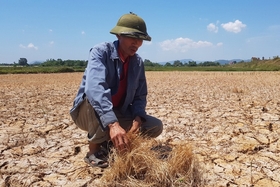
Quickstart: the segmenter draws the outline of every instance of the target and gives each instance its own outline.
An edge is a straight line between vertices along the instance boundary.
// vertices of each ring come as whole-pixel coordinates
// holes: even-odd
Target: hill
[[[231,65],[232,67],[237,68],[248,69],[264,71],[279,71],[280,69],[280,59],[278,56],[270,60],[254,60],[247,63],[246,62],[242,62]]]
[[[242,61],[246,62],[250,62],[252,60],[250,59],[233,59],[229,60],[221,59],[220,60],[216,60],[213,62],[218,62],[222,65],[229,64],[232,62],[234,62],[234,61],[238,63],[238,62],[242,62]],[[183,63],[188,63],[190,61],[195,61],[197,64],[202,63],[207,61],[208,60],[204,61],[199,61],[191,59],[180,59],[179,61]],[[173,60],[171,61],[163,62],[159,62],[159,64],[164,65],[168,62],[172,64],[175,63],[173,62],[177,60]]]

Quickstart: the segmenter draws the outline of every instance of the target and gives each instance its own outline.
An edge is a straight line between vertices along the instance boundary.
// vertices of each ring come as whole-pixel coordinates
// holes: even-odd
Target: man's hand
[[[109,134],[112,141],[114,145],[117,150],[122,151],[129,148],[129,141],[126,135],[126,131],[120,126],[118,122],[116,122],[114,123],[109,125]]]
[[[139,133],[139,130],[142,124],[141,118],[138,116],[133,120],[133,123],[129,131],[129,132],[137,134],[135,133]]]

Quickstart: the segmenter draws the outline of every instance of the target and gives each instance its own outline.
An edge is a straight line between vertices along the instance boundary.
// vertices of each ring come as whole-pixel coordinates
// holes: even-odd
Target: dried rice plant
[[[121,154],[114,149],[110,157],[111,167],[105,171],[100,181],[103,186],[119,186],[121,187],[136,186],[159,187],[166,186],[170,187],[175,186],[202,186],[202,176],[197,162],[192,152],[191,146],[187,143],[183,143],[175,145],[159,143],[152,139],[150,139],[140,136],[130,134],[131,143],[130,150]]]

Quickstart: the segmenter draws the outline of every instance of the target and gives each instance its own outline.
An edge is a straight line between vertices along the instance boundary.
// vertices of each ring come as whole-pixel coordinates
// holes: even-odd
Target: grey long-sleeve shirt
[[[122,70],[122,63],[120,60],[118,53],[118,40],[113,42],[107,42],[96,45],[90,50],[87,67],[85,71],[76,97],[73,103],[73,107],[70,111],[70,115],[74,121],[78,116],[80,105],[86,96],[89,102],[93,107],[100,119],[103,130],[106,130],[108,125],[114,122],[118,121],[113,111],[113,106],[111,96],[117,93],[119,82],[120,74]],[[127,91],[126,97],[124,103],[121,108],[121,111],[124,115],[128,113],[132,114],[134,117],[139,116],[144,119],[146,115],[145,108],[146,107],[147,87],[143,61],[139,55],[136,54],[130,58],[128,70]]]

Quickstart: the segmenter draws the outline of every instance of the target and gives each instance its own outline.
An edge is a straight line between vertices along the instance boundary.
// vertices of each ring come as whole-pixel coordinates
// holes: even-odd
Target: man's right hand
[[[126,132],[119,124],[118,122],[113,122],[115,123],[109,124],[109,133],[111,140],[112,141],[114,145],[117,150],[122,151],[126,149],[128,149],[129,143],[129,141],[127,137]]]

